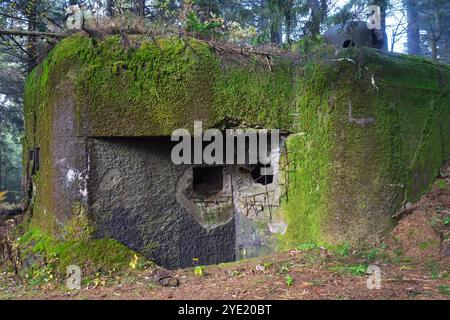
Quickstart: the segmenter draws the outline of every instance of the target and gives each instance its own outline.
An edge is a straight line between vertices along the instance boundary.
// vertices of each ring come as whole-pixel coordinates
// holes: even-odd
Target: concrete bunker
[[[33,226],[49,236],[59,239],[77,240],[67,229],[79,220],[85,221],[94,239],[114,239],[168,268],[223,262],[264,254],[280,248],[291,248],[301,243],[334,244],[378,241],[396,224],[392,216],[406,202],[415,200],[430,187],[450,150],[449,101],[450,72],[449,67],[427,60],[356,47],[336,53],[327,46],[317,49],[322,53],[307,59],[250,52],[246,55],[219,50],[200,40],[168,36],[153,40],[138,36],[129,39],[134,44],[124,47],[119,35],[94,42],[85,36],[76,34],[63,40],[28,77],[25,92],[25,108],[24,167]],[[270,150],[270,166],[258,163],[202,165],[175,165],[171,158],[171,133],[178,128],[191,128],[194,121],[202,121],[205,129],[250,128],[276,128],[289,133],[278,151]],[[39,170],[33,172],[33,160],[28,155],[40,147]],[[410,79],[429,79],[426,87]]]
[[[174,144],[169,137],[142,137],[138,138],[90,138],[88,144],[89,165],[88,176],[88,203],[89,213],[94,223],[97,237],[115,239],[135,250],[144,254],[159,264],[170,268],[187,267],[194,263],[194,259],[204,264],[220,263],[271,252],[275,249],[275,235],[268,225],[273,222],[273,213],[275,208],[280,206],[283,189],[279,168],[280,150],[267,150],[271,160],[270,167],[277,170],[269,170],[268,166],[260,164],[236,165],[175,165],[171,159],[171,151]]]

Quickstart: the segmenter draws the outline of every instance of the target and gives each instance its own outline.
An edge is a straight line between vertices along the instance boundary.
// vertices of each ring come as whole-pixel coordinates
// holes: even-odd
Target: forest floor
[[[415,204],[411,204],[399,213],[400,223],[380,244],[371,248],[355,249],[348,245],[330,249],[321,248],[311,244],[303,244],[292,250],[271,255],[232,263],[171,271],[153,266],[143,270],[129,270],[125,272],[105,274],[97,274],[88,281],[83,282],[81,290],[70,291],[66,288],[64,279],[47,279],[42,283],[31,285],[27,279],[20,279],[9,270],[0,273],[0,299],[170,299],[179,300],[202,299],[248,299],[252,300],[267,299],[450,299],[450,192],[449,181],[442,179],[435,184],[432,191]],[[370,275],[365,273],[370,264],[377,266],[381,269],[381,288],[369,290],[367,284]]]
[[[450,299],[450,291],[449,262],[431,260],[427,263],[381,263],[381,289],[369,290],[367,286],[368,277],[365,273],[367,266],[363,259],[352,256],[324,261],[318,253],[293,251],[276,254],[272,256],[223,265],[204,267],[201,276],[194,273],[192,269],[173,271],[162,271],[165,279],[177,279],[173,287],[161,285],[160,277],[155,269],[116,275],[114,277],[102,276],[80,290],[70,291],[60,282],[53,282],[38,286],[29,286],[4,273],[0,278],[1,288],[0,299],[147,299],[173,299],[177,300],[204,299],[248,299],[252,300],[267,299]]]

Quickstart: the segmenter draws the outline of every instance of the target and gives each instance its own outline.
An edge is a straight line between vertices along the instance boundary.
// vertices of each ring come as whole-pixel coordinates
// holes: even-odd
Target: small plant
[[[290,263],[286,263],[282,265],[281,265],[277,271],[278,274],[285,274],[289,272],[290,270],[291,265]]]
[[[254,46],[260,46],[264,44],[270,43],[270,36],[269,32],[265,31],[263,31],[258,34],[252,39],[250,41],[251,45]]]
[[[340,265],[334,266],[330,269],[333,271],[341,273],[345,273],[350,274],[354,276],[361,276],[365,275],[367,270],[367,266],[363,264],[358,264],[354,265]]]
[[[290,275],[286,275],[285,280],[286,285],[288,286],[292,286],[294,282],[294,280]]]
[[[54,257],[48,257],[49,259],[49,263],[44,265],[39,265],[37,264],[32,266],[26,275],[26,277],[28,280],[28,284],[31,286],[40,286],[49,283],[55,279],[55,272],[53,264],[54,260],[53,261]]]
[[[336,248],[336,253],[344,257],[348,257],[350,254],[351,245],[348,243],[344,243]]]
[[[95,277],[92,279],[92,283],[94,287],[105,287],[107,282],[107,278],[102,275],[98,272],[99,273],[95,273]]]
[[[302,251],[307,251],[312,250],[318,247],[317,246],[317,245],[313,243],[306,243],[302,244],[301,243],[298,247],[297,245],[297,250]]]
[[[358,265],[351,266],[347,266],[347,268],[346,268],[349,273],[355,276],[361,276],[365,275],[367,270],[367,266],[362,264],[358,264]]]
[[[443,224],[446,226],[449,226],[450,224],[450,216],[447,216],[445,217],[444,218]]]
[[[445,190],[447,188],[447,184],[446,180],[442,180],[444,179],[441,180],[437,180],[436,182],[436,186],[441,190]]]
[[[440,226],[441,220],[439,216],[435,216],[433,217],[432,217],[431,221],[431,225],[434,227],[438,226],[439,224]]]
[[[37,286],[50,281],[53,279],[53,271],[49,266],[45,266],[36,270],[33,270],[29,276],[29,284],[32,286]]]
[[[379,252],[377,248],[373,248],[367,253],[366,258],[369,261],[374,261],[377,257]]]
[[[237,270],[231,270],[233,271],[229,271],[229,276],[232,277],[237,277],[241,275],[241,273]]]
[[[437,261],[433,260],[431,260],[426,263],[426,268],[430,273],[432,279],[436,279],[440,278],[440,273],[441,269]]]
[[[450,286],[448,285],[439,285],[437,288],[440,293],[447,296],[450,296]]]
[[[204,276],[204,267],[202,266],[198,266],[194,268],[194,274],[197,276]]]

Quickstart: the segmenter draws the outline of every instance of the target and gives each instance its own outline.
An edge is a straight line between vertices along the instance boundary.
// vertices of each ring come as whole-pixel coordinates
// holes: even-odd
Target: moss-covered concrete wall
[[[273,57],[271,68],[257,55],[248,56],[217,51],[199,40],[172,37],[154,40],[133,36],[123,39],[113,36],[101,41],[77,34],[62,41],[28,77],[25,96],[26,134],[24,141],[24,161],[28,163],[28,152],[37,146],[41,148],[41,169],[34,175],[33,224],[52,234],[63,237],[67,234],[66,226],[82,212],[93,213],[89,205],[89,149],[86,144],[90,138],[168,136],[177,128],[192,128],[194,120],[202,120],[204,128],[212,127],[225,128],[231,123],[251,127],[278,128],[290,133],[287,143],[290,165],[285,169],[289,177],[289,193],[274,216],[288,225],[286,233],[280,236],[280,244],[290,246],[305,242],[329,243],[369,241],[379,239],[395,222],[390,216],[406,202],[414,200],[427,190],[437,174],[438,167],[448,157],[450,142],[450,67],[413,57],[391,55],[368,49],[347,50],[338,55],[324,47],[308,59]]]
[[[205,127],[214,127],[234,118],[246,123],[263,125],[274,128],[288,127],[289,123],[289,111],[292,99],[293,61],[279,58],[275,60],[276,67],[272,70],[261,61],[256,55],[248,59],[235,54],[223,53],[218,57],[212,48],[198,40],[173,37],[160,39],[156,41],[130,38],[131,45],[124,46],[120,37],[112,37],[95,45],[85,37],[78,36],[67,40],[55,52],[64,51],[75,66],[78,104],[78,116],[83,127],[81,132],[88,136],[169,136],[176,128],[192,128],[194,120],[202,120]],[[72,50],[72,54],[67,54],[67,50]]]

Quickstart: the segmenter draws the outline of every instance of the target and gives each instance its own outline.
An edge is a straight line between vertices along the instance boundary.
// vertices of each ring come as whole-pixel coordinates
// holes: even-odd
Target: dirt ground
[[[428,194],[415,204],[409,204],[397,214],[400,222],[384,241],[374,247],[363,249],[346,246],[330,249],[322,248],[307,244],[300,245],[296,249],[271,255],[233,263],[171,271],[152,266],[142,271],[133,270],[111,274],[97,274],[79,290],[69,291],[65,286],[64,279],[56,279],[37,285],[32,285],[25,279],[18,279],[11,270],[0,273],[0,299],[170,299],[179,300],[202,299],[260,300],[265,299],[444,299],[450,300],[450,181],[440,180]],[[368,290],[367,282],[374,276],[366,273],[368,265],[379,266],[381,273],[381,288]]]

